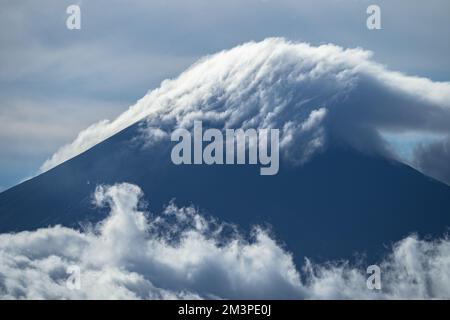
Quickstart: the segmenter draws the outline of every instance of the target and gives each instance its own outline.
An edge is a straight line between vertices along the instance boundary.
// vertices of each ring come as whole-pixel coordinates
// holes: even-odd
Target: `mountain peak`
[[[360,49],[345,49],[332,44],[314,46],[304,43],[293,43],[280,38],[270,38],[260,42],[251,42],[202,58],[175,79],[163,81],[160,87],[150,92],[113,121],[102,121],[81,132],[73,142],[63,147],[44,163],[41,170],[45,171],[87,150],[107,138],[139,121],[143,121],[140,137],[149,144],[178,128],[191,128],[195,119],[219,129],[232,128],[274,128],[280,130],[280,148],[294,162],[304,163],[325,146],[327,137],[339,139],[361,151],[396,157],[382,133],[389,133],[414,131],[441,132],[448,130],[446,120],[450,118],[450,84],[433,82],[424,78],[412,77],[391,71],[371,60],[371,52]],[[431,168],[417,166],[425,172],[436,172]]]

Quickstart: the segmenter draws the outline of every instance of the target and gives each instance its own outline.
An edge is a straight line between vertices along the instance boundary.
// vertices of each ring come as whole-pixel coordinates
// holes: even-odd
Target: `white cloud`
[[[316,109],[315,97],[310,94],[309,89],[302,93],[301,86],[316,86],[317,90],[314,95],[324,94],[320,101],[328,100],[330,95],[342,95],[353,76],[351,72],[339,74],[343,83],[332,83],[328,81],[329,88],[319,89],[317,81],[334,78],[335,74],[325,75],[331,69],[345,69],[347,65],[342,65],[348,57],[359,60],[365,59],[368,54],[360,50],[344,51],[336,46],[323,46],[315,48],[305,44],[291,44],[279,39],[269,39],[260,43],[249,43],[201,60],[179,76],[176,80],[165,80],[159,88],[152,91],[112,122],[102,121],[81,132],[72,144],[66,145],[51,157],[41,168],[44,171],[82,152],[117,132],[146,117],[158,126],[171,125],[189,126],[192,119],[200,118],[213,120],[225,126],[259,126],[263,127],[280,125],[280,117],[290,113],[289,108],[294,101],[300,112],[302,104],[313,104]]]
[[[261,228],[255,228],[249,241],[232,226],[203,216],[192,207],[179,208],[172,202],[161,215],[153,216],[143,212],[142,199],[143,195],[139,187],[129,184],[118,184],[110,187],[101,186],[97,188],[94,198],[96,205],[108,205],[112,210],[106,219],[82,232],[59,226],[34,231],[0,235],[0,298],[41,298],[122,299],[223,298],[345,298],[450,298],[450,243],[448,238],[433,242],[420,240],[413,236],[406,238],[395,245],[390,256],[380,263],[382,274],[382,292],[375,292],[367,289],[364,268],[358,268],[345,262],[316,265],[308,260],[300,270],[294,265],[292,255],[283,248]],[[81,269],[81,290],[69,290],[66,286],[66,268],[71,265],[78,265]]]
[[[203,58],[175,79],[164,81],[159,88],[153,90],[113,121],[102,121],[81,132],[73,142],[63,147],[44,163],[40,170],[45,171],[82,152],[139,120],[145,119],[151,130],[158,129],[161,136],[177,127],[191,127],[194,120],[207,121],[216,127],[252,127],[281,129],[281,146],[294,162],[305,162],[326,144],[326,136],[331,135],[361,150],[389,155],[389,150],[379,132],[408,132],[449,133],[450,113],[450,83],[434,82],[425,78],[413,77],[390,71],[383,66],[372,61],[370,52],[359,49],[343,49],[332,44],[316,47],[303,43],[292,43],[276,37],[256,43],[252,42]],[[143,135],[143,139],[151,139],[151,135]]]

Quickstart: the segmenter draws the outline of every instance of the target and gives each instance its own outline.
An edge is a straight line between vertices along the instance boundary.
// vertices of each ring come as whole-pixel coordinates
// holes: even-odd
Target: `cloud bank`
[[[45,171],[82,152],[130,125],[142,120],[150,133],[158,131],[158,139],[178,127],[191,128],[194,120],[201,120],[211,126],[218,128],[276,128],[281,130],[280,149],[295,163],[303,163],[325,147],[330,139],[339,140],[362,151],[400,158],[384,138],[385,134],[393,135],[406,133],[446,135],[450,134],[450,82],[434,82],[425,78],[413,77],[391,71],[371,60],[372,53],[361,49],[346,49],[330,44],[316,47],[303,43],[294,43],[278,38],[270,38],[258,43],[252,42],[203,58],[175,79],[163,81],[160,87],[150,92],[113,121],[101,121],[81,132],[73,142],[63,147],[42,165],[41,170]],[[448,177],[434,161],[424,161],[429,155],[441,157],[448,154],[426,147],[415,153],[417,168],[450,184]],[[143,134],[141,138],[151,145],[153,134]]]
[[[331,262],[319,265],[307,260],[303,266],[295,267],[291,254],[262,228],[256,226],[251,235],[242,235],[234,225],[221,222],[204,216],[192,207],[180,208],[173,203],[169,204],[161,215],[152,215],[145,211],[146,207],[142,192],[138,186],[125,183],[98,187],[93,198],[96,205],[110,207],[110,215],[96,226],[87,226],[83,232],[59,226],[34,231],[0,235],[0,298],[7,299],[190,299],[231,298],[343,299],[442,298],[450,298],[450,241],[446,238],[435,241],[424,241],[411,236],[395,244],[390,255],[380,262],[382,291],[367,290],[365,266],[356,266],[346,262]],[[74,265],[79,266],[81,271],[80,289],[71,290],[67,286],[67,268]]]

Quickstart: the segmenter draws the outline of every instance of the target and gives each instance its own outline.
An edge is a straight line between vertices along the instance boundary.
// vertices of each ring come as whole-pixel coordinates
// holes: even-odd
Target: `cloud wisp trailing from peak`
[[[367,290],[365,268],[354,266],[347,262],[329,263],[317,265],[307,260],[301,269],[294,265],[292,256],[261,228],[255,227],[250,237],[243,235],[233,226],[201,215],[193,207],[179,208],[173,203],[169,204],[161,215],[153,216],[144,211],[142,192],[138,186],[124,183],[111,186],[101,186],[96,189],[93,201],[99,206],[108,206],[111,214],[101,222],[82,231],[58,226],[13,234],[0,234],[0,298],[47,299],[132,299],[285,298],[289,299],[416,298],[450,298],[450,240],[444,239],[432,242],[420,240],[413,236],[407,238],[395,244],[390,255],[380,265],[382,272],[382,291]],[[80,289],[71,291],[66,285],[68,266],[79,266],[81,273]]]
[[[149,93],[113,121],[102,121],[81,132],[73,142],[61,148],[41,166],[41,171],[45,171],[80,153],[138,121],[145,120],[148,130],[168,133],[178,127],[190,128],[195,120],[202,120],[217,128],[279,128],[281,136],[280,148],[294,163],[303,163],[325,147],[328,138],[339,140],[362,151],[396,157],[382,133],[393,135],[410,132],[441,135],[450,135],[450,82],[434,82],[425,78],[414,77],[391,71],[373,61],[371,52],[360,49],[346,49],[330,44],[316,47],[303,43],[294,43],[278,38],[270,38],[260,42],[252,42],[203,58],[175,79],[162,82],[161,86]],[[448,154],[437,148],[422,148],[420,152],[415,152],[419,169],[449,183],[448,177],[434,161],[419,161],[431,153],[441,156]],[[142,139],[151,139],[155,135],[143,134]]]

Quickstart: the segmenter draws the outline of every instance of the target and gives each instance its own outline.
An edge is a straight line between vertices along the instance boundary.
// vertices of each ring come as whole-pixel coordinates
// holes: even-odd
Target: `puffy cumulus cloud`
[[[425,78],[413,77],[391,71],[371,60],[371,52],[360,49],[346,49],[330,44],[315,47],[304,43],[294,43],[278,38],[269,38],[259,43],[252,42],[203,58],[175,79],[163,81],[160,87],[150,92],[113,121],[101,121],[81,132],[73,142],[63,147],[42,165],[41,170],[45,171],[84,151],[137,121],[143,120],[150,132],[141,136],[151,146],[153,139],[165,138],[174,128],[181,127],[191,128],[194,120],[201,120],[217,128],[277,128],[281,130],[281,149],[294,162],[303,163],[326,145],[326,138],[331,136],[363,151],[379,153],[393,157],[381,133],[397,134],[409,131],[442,134],[448,134],[450,130],[450,82],[434,82]],[[427,162],[421,169],[425,172],[431,172],[435,169],[434,162]]]
[[[245,240],[230,226],[206,219],[191,208],[178,208],[171,203],[162,214],[152,218],[139,209],[139,201],[142,196],[141,190],[135,185],[121,184],[110,187],[98,187],[93,200],[98,205],[108,205],[111,210],[109,217],[97,225],[80,232],[59,226],[35,231],[1,235],[0,253],[2,262],[0,269],[0,291],[3,298],[164,298],[263,297],[269,295],[284,297],[298,297],[301,291],[299,276],[294,267],[291,256],[278,246],[275,241],[260,229],[255,229],[251,243]],[[67,290],[66,285],[66,268],[71,265],[78,265],[82,271],[81,290]],[[230,234],[230,239],[223,237],[225,233]]]
[[[448,299],[450,295],[450,273],[450,242],[448,237],[434,241],[426,241],[418,239],[417,236],[412,235],[394,244],[392,251],[379,265],[381,272],[381,290],[373,292],[367,289],[366,285],[367,275],[346,262],[336,264],[314,265],[307,260],[304,267],[307,277],[308,298],[320,299],[324,298],[335,299],[361,298],[366,299],[374,298],[379,299]]]
[[[380,264],[381,269],[382,291],[367,290],[365,267],[354,266],[347,262],[329,263],[318,265],[308,261],[299,269],[293,263],[292,255],[288,252],[262,229],[256,226],[250,236],[243,235],[233,226],[202,215],[192,207],[180,208],[171,202],[161,215],[152,215],[144,211],[146,207],[140,187],[125,183],[107,187],[103,186],[97,188],[94,197],[95,204],[110,207],[110,215],[97,225],[86,227],[83,232],[59,226],[34,231],[0,235],[0,297],[4,299],[14,298],[34,299],[38,298],[57,299],[125,299],[270,298],[312,299],[333,298],[450,298],[450,243],[447,238],[434,242],[420,240],[413,236],[407,238],[394,245],[392,253]],[[71,290],[66,286],[68,266],[79,265],[81,272],[80,289]]]

